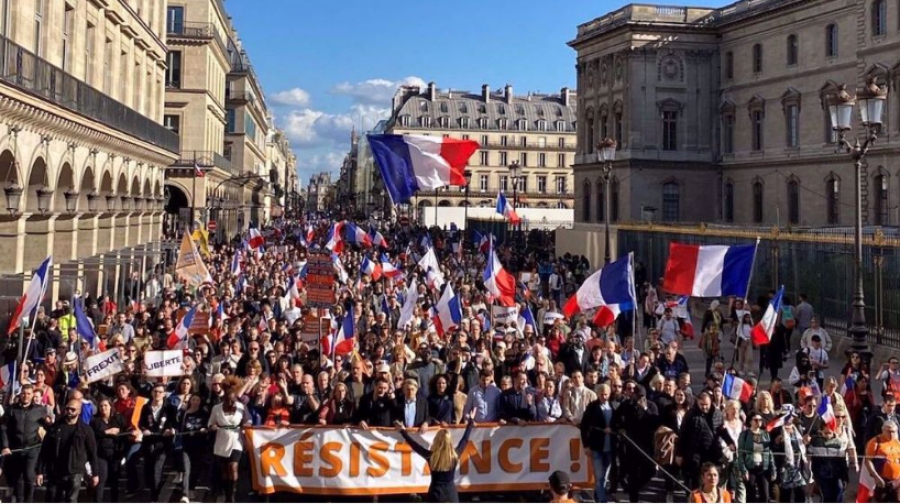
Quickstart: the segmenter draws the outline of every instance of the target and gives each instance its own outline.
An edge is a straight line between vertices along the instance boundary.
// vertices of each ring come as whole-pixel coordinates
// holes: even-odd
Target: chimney
[[[489,103],[490,101],[490,88],[488,84],[483,84],[482,87],[482,98],[485,103]]]
[[[511,85],[507,84],[504,89],[505,98],[507,103],[511,104],[513,100],[513,89]]]
[[[570,91],[568,87],[563,87],[560,92],[560,96],[562,101],[565,106],[569,106],[570,104]]]
[[[430,101],[435,101],[436,99],[436,86],[434,82],[429,82],[428,85],[428,96]]]

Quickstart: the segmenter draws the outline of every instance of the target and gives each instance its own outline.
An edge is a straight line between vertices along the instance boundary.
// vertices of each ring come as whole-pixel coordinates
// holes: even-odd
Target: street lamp
[[[7,202],[7,210],[13,215],[19,212],[21,199],[23,192],[23,188],[14,182],[9,186],[7,186],[4,190]]]
[[[869,331],[866,325],[862,269],[863,248],[862,239],[862,195],[861,190],[862,168],[870,146],[877,140],[877,133],[881,126],[884,107],[888,92],[886,88],[879,86],[874,78],[870,77],[863,88],[858,89],[856,101],[847,92],[845,86],[840,86],[837,92],[829,98],[829,110],[833,129],[839,136],[838,142],[850,156],[854,163],[856,193],[855,214],[854,269],[855,290],[852,303],[853,308],[850,327],[848,331],[852,338],[852,343],[847,353],[858,353],[867,364],[871,361],[872,355],[867,339]],[[861,123],[865,129],[863,143],[857,137],[852,144],[846,139],[846,134],[851,128],[851,117],[854,104],[858,105]]]
[[[100,199],[100,195],[98,194],[96,190],[92,190],[87,196],[87,200],[88,208],[89,212],[96,213],[98,209],[98,204]]]
[[[464,176],[466,184],[465,187],[465,201],[464,216],[463,237],[465,238],[468,233],[468,222],[467,220],[469,204],[469,193],[471,180],[473,175],[471,170],[464,170]],[[461,247],[465,244],[461,243],[460,245]]]
[[[72,188],[68,188],[64,193],[65,202],[66,208],[67,213],[74,213],[76,209],[79,193]]]
[[[116,204],[117,198],[118,197],[111,193],[106,196],[107,204],[107,210],[110,212],[114,212],[116,209]]]
[[[50,200],[53,194],[53,190],[46,186],[42,186],[36,190],[37,198],[37,205],[38,209],[42,214],[46,213],[49,209],[50,204]]]
[[[604,181],[604,213],[605,235],[605,249],[604,258],[605,264],[609,264],[611,260],[610,217],[610,184],[612,165],[615,158],[617,143],[614,139],[608,137],[597,144],[598,158],[602,165],[602,170]]]
[[[522,169],[518,159],[511,164],[508,167],[513,186],[513,209],[516,210],[518,209],[518,195],[517,191],[518,181]],[[516,242],[518,242],[518,226],[514,226],[514,231],[516,231]]]

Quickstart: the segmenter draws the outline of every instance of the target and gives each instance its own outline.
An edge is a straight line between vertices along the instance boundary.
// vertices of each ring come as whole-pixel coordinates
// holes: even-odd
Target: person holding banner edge
[[[459,497],[455,482],[455,475],[459,462],[459,458],[467,444],[475,423],[474,419],[477,413],[477,408],[473,408],[466,418],[466,426],[464,434],[454,449],[451,444],[452,437],[448,429],[442,428],[436,434],[430,449],[425,447],[411,437],[403,423],[399,421],[395,421],[394,425],[416,453],[427,461],[431,472],[431,481],[426,498],[426,502],[459,502]]]

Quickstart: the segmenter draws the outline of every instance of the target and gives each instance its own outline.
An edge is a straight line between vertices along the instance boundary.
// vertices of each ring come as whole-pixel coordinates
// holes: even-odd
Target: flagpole
[[[745,307],[748,301],[750,289],[751,289],[752,280],[755,267],[755,262],[760,241],[760,237],[758,235],[756,242],[752,259],[751,266],[750,274],[748,278],[748,282],[744,297]],[[776,266],[777,269],[777,263]]]
[[[23,365],[30,349],[31,344],[34,338],[34,334],[37,318],[38,318],[36,313],[40,308],[40,303],[43,301],[47,285],[50,282],[43,282],[38,304],[35,309],[35,313],[32,317],[31,321],[32,325],[28,342],[26,346],[25,351],[20,357],[22,366]],[[24,326],[22,326],[20,330],[20,338],[24,340]],[[46,273],[48,276],[50,272],[49,270],[52,266],[48,266],[48,270]],[[20,352],[21,350],[21,344],[20,346]]]

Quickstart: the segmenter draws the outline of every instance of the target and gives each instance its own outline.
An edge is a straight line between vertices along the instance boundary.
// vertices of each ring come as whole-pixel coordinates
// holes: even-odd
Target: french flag
[[[314,227],[310,224],[307,224],[306,229],[306,240],[308,244],[312,244],[314,240],[315,235],[314,231]]]
[[[216,314],[216,318],[219,320],[223,321],[223,322],[229,319],[229,318],[225,312],[224,308],[224,304],[223,302],[219,302],[217,307]]]
[[[856,503],[868,503],[873,500],[876,484],[874,479],[865,467],[861,467],[859,473],[859,482],[857,492]]]
[[[720,297],[732,295],[743,298],[746,294],[755,257],[756,245],[725,246],[715,245],[698,245],[671,243],[664,278],[664,288],[669,293],[699,297]]]
[[[353,351],[354,333],[355,330],[352,310],[344,316],[340,326],[332,339],[331,335],[324,335],[321,340],[323,355],[347,355]]]
[[[292,305],[299,307],[302,305],[301,292],[303,287],[302,280],[292,277],[288,285],[289,285],[286,293],[290,300]]]
[[[234,256],[232,260],[230,269],[232,276],[236,276],[240,275],[241,271],[241,252],[237,251]]]
[[[586,279],[580,288],[566,303],[562,309],[566,317],[572,317],[580,311],[585,311],[596,307],[625,304],[633,307],[635,294],[632,261],[632,253],[606,265]]]
[[[783,405],[783,410],[785,413],[769,421],[766,427],[767,432],[771,432],[776,429],[783,426],[787,418],[794,414],[793,406],[789,404]]]
[[[499,192],[497,198],[496,213],[503,215],[509,222],[515,225],[522,221],[511,204],[506,199],[502,192]]]
[[[461,322],[462,316],[461,306],[459,297],[455,295],[451,285],[447,283],[447,286],[436,305],[436,313],[433,319],[434,324],[439,336],[443,336],[447,332],[454,328],[458,327]]]
[[[484,283],[492,297],[500,302],[501,305],[510,307],[515,305],[516,282],[514,277],[504,269],[498,257],[491,246],[483,275]]]
[[[29,284],[19,302],[13,315],[8,328],[8,335],[10,335],[23,323],[23,319],[29,318],[40,303],[45,292],[49,279],[49,270],[52,265],[52,256],[48,256],[35,271]]]
[[[494,239],[492,233],[488,233],[484,235],[477,235],[478,250],[482,253],[487,253],[490,248],[492,247]]]
[[[392,264],[386,254],[382,254],[380,259],[381,263],[382,275],[388,278],[398,278],[403,277],[403,272]]]
[[[599,307],[593,318],[593,322],[596,326],[605,328],[614,323],[621,312],[620,305],[618,304],[611,304]]]
[[[188,333],[194,319],[197,309],[196,305],[188,311],[170,335],[167,342],[168,349],[184,349],[188,348]]]
[[[845,380],[841,387],[839,392],[843,397],[847,397],[848,394],[855,392],[856,382],[852,375],[848,375]]]
[[[519,330],[524,331],[526,325],[530,325],[533,329],[537,330],[539,327],[536,323],[532,312],[530,306],[526,304],[524,310],[519,317],[517,321]]]
[[[197,162],[195,162],[194,165],[194,172],[195,176],[201,178],[205,176],[205,173],[201,168]]]
[[[837,422],[830,398],[827,394],[821,397],[820,403],[817,409],[817,413],[820,417],[823,423],[832,431],[836,429]]]
[[[372,241],[368,234],[364,230],[352,223],[347,223],[345,227],[346,227],[348,239],[351,243],[355,243],[360,246],[371,247],[372,245]]]
[[[343,265],[340,259],[336,253],[332,253],[332,258],[334,265],[336,271],[342,284],[347,284],[349,279],[349,275]]]
[[[368,256],[366,256],[363,261],[360,267],[360,271],[365,274],[369,275],[373,281],[377,281],[381,278],[382,274],[382,267],[380,264],[370,260]]]
[[[265,243],[265,239],[256,227],[249,227],[249,239],[248,244],[250,248],[255,250],[261,248]]]
[[[14,391],[16,378],[16,361],[14,358],[1,368],[0,369],[0,389],[4,389],[8,387],[10,391]]]
[[[784,290],[784,286],[781,286],[770,303],[762,319],[754,327],[751,332],[751,336],[752,342],[756,345],[765,345],[769,343],[774,333],[777,323],[781,307]]]
[[[723,383],[722,390],[725,397],[732,400],[736,400],[743,403],[747,403],[751,399],[753,391],[752,387],[749,383],[738,377],[732,374],[726,374]]]
[[[381,134],[368,136],[370,148],[381,173],[384,184],[394,204],[408,203],[418,191],[432,191],[443,186],[466,186],[464,170],[470,158],[479,147],[476,141],[426,136]]]
[[[344,243],[342,237],[344,222],[335,222],[330,229],[327,239],[326,248],[339,255],[343,250]]]
[[[370,226],[369,235],[370,243],[375,246],[379,247],[383,249],[390,249],[389,245],[387,241],[381,233],[374,228],[375,227]]]

